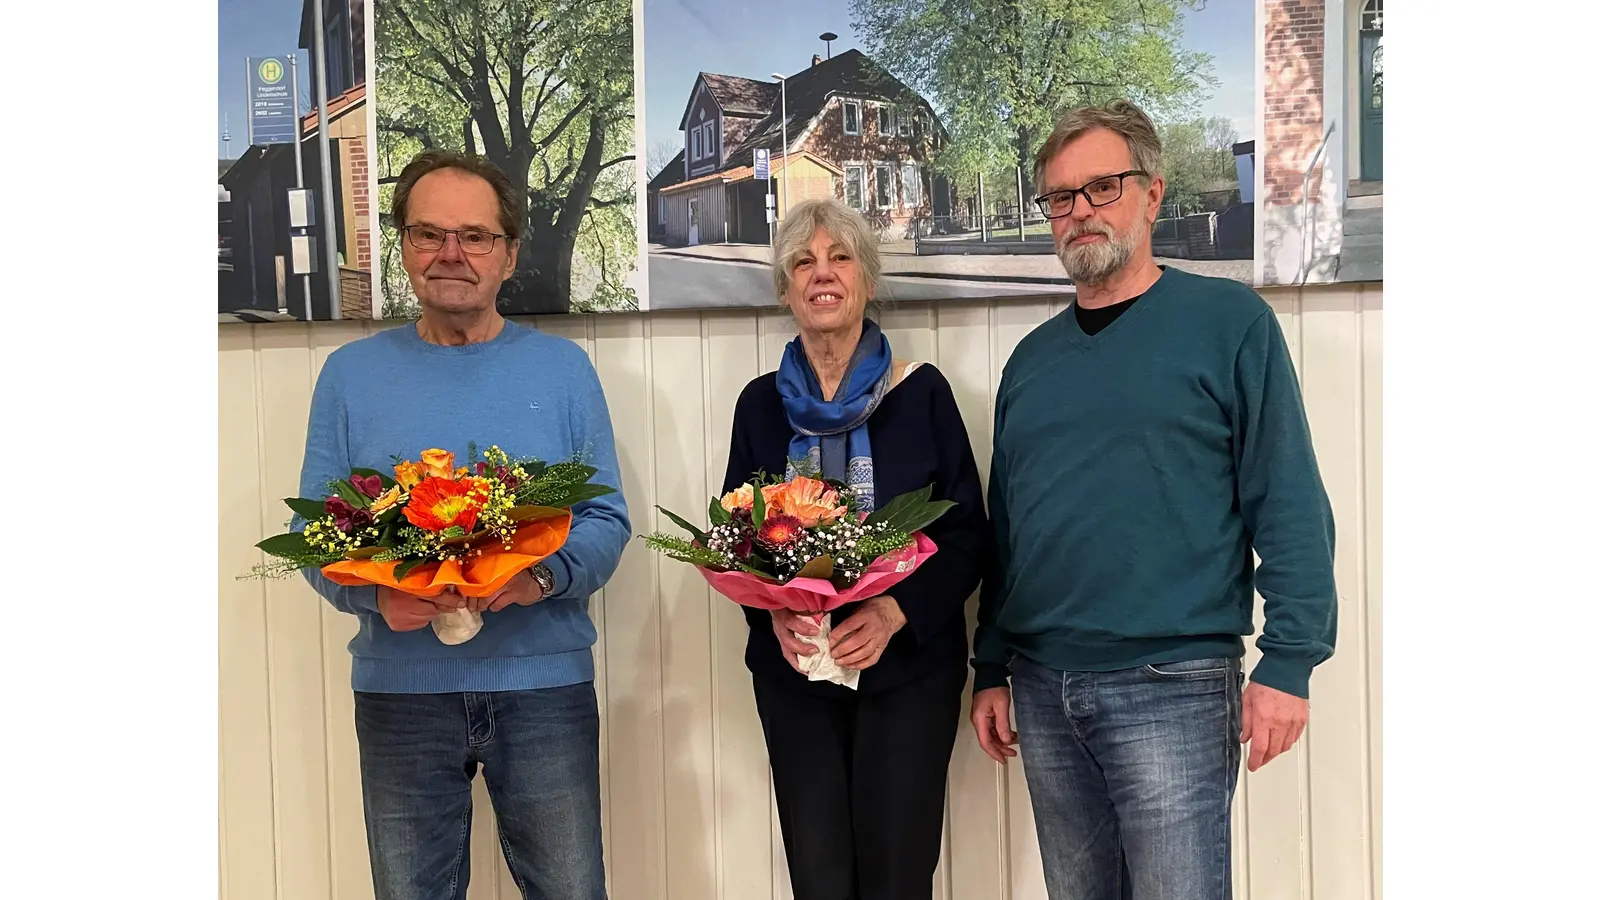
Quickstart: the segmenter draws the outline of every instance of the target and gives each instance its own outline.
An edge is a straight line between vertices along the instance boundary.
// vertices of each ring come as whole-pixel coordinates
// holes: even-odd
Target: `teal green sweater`
[[[1005,684],[1012,653],[1060,670],[1103,671],[1163,662],[1243,654],[1242,636],[1253,634],[1253,590],[1263,596],[1265,617],[1253,681],[1305,698],[1312,668],[1332,654],[1336,627],[1333,518],[1316,462],[1295,372],[1276,317],[1261,297],[1242,284],[1166,268],[1157,282],[1117,320],[1093,337],[1083,334],[1070,307],[1022,339],[1004,369],[996,401],[989,501],[998,551],[981,593],[974,647],[975,690]]]

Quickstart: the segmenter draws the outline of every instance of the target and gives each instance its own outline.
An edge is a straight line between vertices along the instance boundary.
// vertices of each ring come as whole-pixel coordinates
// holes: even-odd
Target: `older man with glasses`
[[[509,869],[525,896],[557,900],[604,900],[596,702],[589,597],[613,574],[631,531],[621,493],[577,504],[564,549],[518,576],[495,597],[469,600],[452,593],[428,600],[385,588],[338,586],[312,569],[305,576],[334,607],[361,619],[360,631],[351,642],[355,721],[371,867],[377,900],[436,900],[467,896],[473,777],[481,767]],[[481,157],[429,150],[406,166],[395,185],[391,220],[403,236],[401,261],[422,308],[420,321],[353,341],[330,354],[317,380],[310,411],[300,496],[322,496],[325,485],[359,467],[382,469],[432,447],[464,456],[470,442],[556,463],[579,455],[598,470],[597,483],[620,485],[611,423],[599,380],[586,354],[575,343],[509,322],[495,308],[501,283],[514,271],[526,200],[501,171]],[[481,630],[467,643],[445,645],[428,626],[441,612],[466,607],[483,613]]]
[[[1021,340],[1005,368],[996,399],[989,500],[998,551],[980,597],[971,719],[983,749],[1002,764],[1021,748],[1051,900],[1222,900],[1230,895],[1230,808],[1245,742],[1252,771],[1292,747],[1306,725],[1311,670],[1331,655],[1335,637],[1334,530],[1289,352],[1272,309],[1246,285],[1156,264],[1150,236],[1163,196],[1160,144],[1151,121],[1133,103],[1119,102],[1066,114],[1036,155],[1037,204],[1051,223],[1057,254],[1076,287],[1075,303]],[[1253,633],[1253,593],[1265,598],[1265,624],[1255,644],[1262,654],[1245,685],[1242,637]]]

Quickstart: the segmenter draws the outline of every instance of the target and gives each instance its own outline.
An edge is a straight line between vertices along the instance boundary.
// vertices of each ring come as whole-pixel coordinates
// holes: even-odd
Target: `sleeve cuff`
[[[561,553],[556,553],[545,559],[543,563],[551,572],[553,588],[550,594],[551,597],[562,597],[571,585],[571,572]]]
[[[1300,662],[1269,653],[1264,653],[1251,673],[1250,680],[1303,699],[1309,699],[1309,684],[1311,667]]]
[[[974,662],[973,667],[974,671],[973,692],[975,693],[989,688],[1000,687],[1009,687],[1009,671],[1006,666],[992,663]]]

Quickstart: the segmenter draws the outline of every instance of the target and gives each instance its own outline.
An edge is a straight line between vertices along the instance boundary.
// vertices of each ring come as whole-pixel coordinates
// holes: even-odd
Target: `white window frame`
[[[702,158],[701,145],[701,138],[702,134],[700,126],[694,126],[691,130],[691,161],[697,162]]]
[[[873,166],[873,209],[893,209],[896,205],[896,194],[894,180],[894,164],[887,162],[876,162]],[[882,199],[885,191],[887,191],[887,200]]]
[[[859,136],[861,132],[861,102],[854,100],[846,100],[841,103],[842,131],[845,135]],[[853,108],[855,113],[855,129],[851,131],[849,111]]]
[[[920,207],[922,200],[922,184],[920,178],[920,168],[916,162],[912,161],[902,162],[901,173],[902,197],[907,208],[915,208]]]
[[[703,132],[702,144],[703,158],[712,159],[717,159],[717,154],[716,142],[714,138],[715,132],[714,121],[707,121],[700,126]]]
[[[880,137],[893,134],[895,126],[895,108],[888,104],[878,104],[878,125]]]
[[[906,114],[897,116],[897,132],[900,137],[911,137],[913,133],[913,114],[909,112]]]
[[[866,204],[869,191],[866,163],[845,163],[842,167],[844,171],[844,202],[853,209],[864,212],[868,208]],[[852,172],[859,173],[858,188],[858,203],[852,205],[849,195],[849,185]]]

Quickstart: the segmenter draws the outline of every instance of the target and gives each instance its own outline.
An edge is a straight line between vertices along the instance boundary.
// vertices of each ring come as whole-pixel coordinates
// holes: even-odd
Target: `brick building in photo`
[[[1264,284],[1382,280],[1382,0],[1263,0],[1261,24],[1265,53],[1258,229],[1257,281]]]
[[[646,187],[649,240],[676,246],[716,243],[769,243],[769,228],[764,211],[769,190],[779,217],[786,207],[805,198],[835,196],[862,212],[881,229],[893,229],[927,217],[949,215],[951,191],[947,179],[931,170],[928,159],[948,138],[928,102],[859,51],[853,49],[827,60],[815,55],[809,68],[779,81],[701,72],[691,87],[679,125],[684,148]],[[755,179],[755,150],[769,152],[770,180]]]

